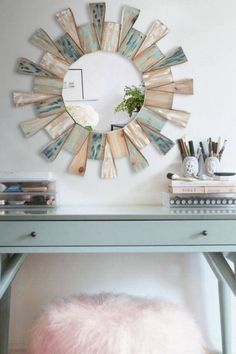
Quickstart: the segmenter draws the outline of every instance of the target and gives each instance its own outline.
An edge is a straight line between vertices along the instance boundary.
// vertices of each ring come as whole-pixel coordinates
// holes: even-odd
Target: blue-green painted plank
[[[137,119],[145,124],[146,124],[154,128],[159,131],[161,131],[164,126],[167,120],[156,113],[149,109],[145,107],[142,107],[142,108],[138,114],[137,115]]]
[[[138,172],[142,170],[147,167],[149,166],[148,162],[144,156],[143,156],[139,150],[131,141],[125,133],[125,138],[127,146],[129,153],[129,158],[132,169],[136,172]]]
[[[129,32],[127,36],[126,36],[119,49],[119,53],[128,58],[128,59],[132,59],[134,55],[135,55],[142,43],[145,37],[145,35],[139,31],[133,28],[129,31]]]
[[[55,76],[51,73],[43,68],[39,65],[25,58],[20,58],[20,59],[17,64],[17,72],[22,74],[38,76],[43,77],[49,77],[54,78]]]
[[[80,49],[72,38],[67,32],[66,34],[60,37],[56,42],[57,47],[58,47],[67,61],[72,64],[73,63],[79,59],[83,54],[82,50]]]
[[[156,130],[149,126],[145,125],[141,125],[145,132],[151,140],[154,146],[158,148],[163,154],[165,154],[175,145],[173,141],[167,137],[161,134],[160,133],[158,130]]]
[[[103,32],[103,28],[105,19],[106,7],[106,3],[102,2],[98,2],[100,3],[90,3],[89,6],[90,16],[93,22],[94,26],[97,36],[98,40],[101,46]]]
[[[59,96],[57,98],[53,98],[49,100],[46,102],[40,104],[36,104],[35,106],[37,114],[38,117],[42,117],[54,114],[58,114],[64,111],[65,109],[63,97]]]
[[[92,132],[90,135],[89,139],[88,150],[88,158],[92,159],[97,160],[103,159],[104,155],[105,144],[106,140],[106,134],[101,133],[97,132]]]
[[[151,68],[151,70],[155,70],[161,68],[173,66],[181,64],[187,61],[187,59],[181,47],[178,48],[173,52]]]
[[[69,129],[61,135],[56,139],[51,141],[41,152],[41,153],[47,160],[52,161],[57,157],[70,134],[72,129]]]
[[[140,13],[140,10],[136,8],[129,6],[125,5],[122,10],[121,29],[119,42],[120,46],[130,30],[133,26],[137,19]]]
[[[85,53],[89,53],[91,52],[98,51],[100,48],[96,34],[94,27],[94,25],[90,23],[89,23],[78,27],[78,33],[80,41],[82,48]]]
[[[157,45],[152,45],[146,49],[134,58],[134,63],[140,72],[144,72],[151,68],[154,65],[164,58],[164,56],[162,52],[160,50]]]

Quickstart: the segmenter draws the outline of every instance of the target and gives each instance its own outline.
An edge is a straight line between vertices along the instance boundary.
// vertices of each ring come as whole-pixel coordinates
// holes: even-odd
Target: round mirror
[[[67,110],[76,123],[91,130],[103,132],[109,131],[123,126],[129,122],[134,117],[129,117],[128,113],[124,112],[115,112],[115,109],[122,100],[124,95],[124,90],[126,86],[140,86],[142,80],[140,74],[132,62],[117,53],[108,53],[100,51],[93,53],[87,54],[82,57],[71,65],[64,79],[63,92],[63,98]]]

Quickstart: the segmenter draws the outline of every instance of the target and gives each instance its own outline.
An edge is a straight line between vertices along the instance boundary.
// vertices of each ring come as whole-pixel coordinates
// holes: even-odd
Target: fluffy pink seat
[[[83,295],[58,301],[47,308],[36,322],[31,332],[28,354],[201,354],[205,353],[203,342],[199,329],[189,313],[177,306],[156,300],[150,300],[122,295],[101,294],[94,296],[87,296]]]

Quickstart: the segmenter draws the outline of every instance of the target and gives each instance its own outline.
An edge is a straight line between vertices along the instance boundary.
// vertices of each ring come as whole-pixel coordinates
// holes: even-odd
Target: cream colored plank
[[[75,123],[74,121],[67,112],[64,112],[55,119],[50,123],[47,125],[45,129],[52,138],[55,139],[61,135],[62,134],[67,130],[72,127]]]
[[[147,167],[149,165],[146,159],[139,150],[131,141],[127,135],[125,133],[125,138],[127,146],[129,153],[129,160],[132,168],[134,172],[138,172],[142,170]]]
[[[184,127],[186,127],[188,123],[190,115],[190,113],[185,111],[179,110],[166,109],[158,107],[153,107],[149,106],[151,107],[146,107],[158,114],[162,117],[170,121],[174,124]]]
[[[55,97],[55,95],[43,94],[44,93],[26,92],[13,92],[13,101],[16,107],[23,106],[36,103],[43,102],[44,102],[50,99],[51,98]]]
[[[169,84],[173,82],[173,76],[170,68],[163,68],[163,69],[147,72],[143,74],[143,80],[146,88],[149,89]]]
[[[123,129],[119,129],[107,133],[107,137],[108,141],[109,142],[113,157],[116,159],[116,158],[120,158],[128,155],[127,145],[126,144],[124,136],[124,131]]]
[[[79,38],[77,32],[77,28],[74,16],[72,11],[70,8],[66,8],[68,9],[65,9],[56,13],[56,18],[58,22],[65,32],[69,33],[69,34],[73,39],[78,46],[81,47],[80,44]]]
[[[146,38],[142,44],[136,55],[140,54],[142,52],[147,48],[159,41],[162,38],[168,33],[168,29],[161,21],[157,20],[153,22],[146,35]]]
[[[63,55],[62,54],[57,47],[55,43],[45,31],[41,28],[40,28],[34,33],[30,39],[30,42],[34,45],[38,47],[43,50],[43,51],[48,52],[62,59],[64,59]]]
[[[158,87],[159,88],[153,88],[153,90],[157,90],[162,92],[166,92],[180,94],[185,94],[192,95],[193,93],[193,80],[191,79],[185,79],[187,80],[182,80],[176,81],[166,85]]]
[[[141,53],[133,59],[133,61],[138,70],[143,73],[151,68],[160,61],[164,58],[164,56],[157,45],[152,45],[146,49]]]
[[[49,94],[56,95],[62,95],[63,81],[64,80],[58,79],[54,79],[38,77],[36,77],[34,78],[33,87],[33,91],[39,93]]]
[[[80,176],[84,176],[86,169],[88,154],[88,145],[89,137],[87,137],[81,148],[73,160],[69,168],[69,171],[74,174],[76,174]]]
[[[125,134],[129,137],[133,144],[139,149],[141,149],[150,143],[150,140],[141,128],[139,124],[135,121],[137,120],[133,120],[124,127]]]
[[[140,10],[136,8],[129,6],[125,5],[122,9],[121,28],[119,43],[120,46],[130,30],[133,26],[137,19],[140,13]]]
[[[50,53],[45,53],[40,62],[40,65],[44,68],[52,73],[57,77],[63,79],[67,72],[70,66],[67,62],[58,58]]]
[[[89,131],[83,127],[77,124],[76,124],[73,129],[71,133],[64,146],[65,149],[70,152],[74,154],[75,154],[79,151],[89,134]]]
[[[30,137],[34,135],[39,131],[44,128],[48,124],[58,116],[54,115],[51,115],[53,116],[50,116],[42,118],[38,118],[30,120],[27,120],[20,123],[20,126],[23,132],[26,137]]]
[[[110,146],[108,140],[106,142],[104,154],[104,157],[102,165],[101,174],[101,178],[106,179],[113,179],[117,177],[117,170],[112,154]]]
[[[95,30],[99,44],[101,45],[104,24],[106,11],[106,4],[107,3],[103,2],[96,3],[89,3],[89,6],[90,16],[94,25]]]
[[[166,92],[159,92],[152,90],[147,90],[146,89],[145,94],[144,106],[151,106],[165,108],[169,109],[172,108],[174,94]]]
[[[119,23],[109,22],[105,22],[104,24],[102,41],[101,48],[104,51],[113,52],[117,52],[118,48],[119,42],[120,29],[121,27]]]
[[[144,125],[145,124],[151,126],[156,129],[160,131],[162,130],[167,120],[152,110],[147,108],[148,107],[142,107],[142,109],[138,112],[137,117],[137,122],[142,121]]]
[[[133,28],[131,28],[131,29],[123,41],[118,51],[119,51],[119,53],[126,57],[126,58],[131,59],[133,58],[143,41],[145,37],[145,35],[141,32]]]

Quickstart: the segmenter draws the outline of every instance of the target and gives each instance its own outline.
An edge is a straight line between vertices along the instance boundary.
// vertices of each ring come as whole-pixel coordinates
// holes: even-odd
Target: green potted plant
[[[134,85],[130,87],[126,86],[124,90],[124,95],[123,99],[115,109],[115,112],[127,112],[130,118],[134,112],[138,112],[142,108],[144,101],[144,91],[143,86],[136,87]]]

